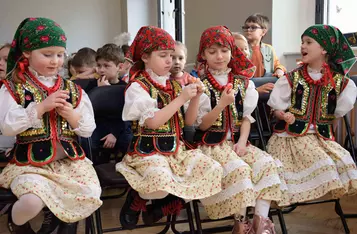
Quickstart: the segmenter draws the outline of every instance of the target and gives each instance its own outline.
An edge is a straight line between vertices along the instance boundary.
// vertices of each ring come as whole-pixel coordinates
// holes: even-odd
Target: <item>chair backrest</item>
[[[97,87],[91,90],[88,95],[92,103],[93,108],[96,121],[104,119],[110,119],[121,120],[123,105],[124,107],[124,92],[126,86],[122,85],[113,85],[107,86]]]
[[[97,80],[95,79],[76,79],[78,80],[74,80],[74,84],[75,83],[81,87],[86,93],[88,93],[93,89],[96,87],[97,87]]]
[[[254,82],[254,83],[256,87],[259,87],[265,84],[270,83],[277,83],[275,82],[279,79],[276,77],[272,77],[273,76],[269,77],[258,77],[250,79]],[[267,102],[269,98],[270,94],[271,93],[266,93],[268,94],[260,94],[259,97],[259,101]]]

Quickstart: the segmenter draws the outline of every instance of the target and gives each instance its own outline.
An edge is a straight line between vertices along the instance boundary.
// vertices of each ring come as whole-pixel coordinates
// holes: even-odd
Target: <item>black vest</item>
[[[329,81],[328,85],[318,84],[314,84],[309,80],[305,79],[304,74],[307,78],[307,66],[302,66],[291,72],[287,73],[287,78],[292,90],[291,97],[291,105],[288,110],[290,112],[295,115],[295,122],[290,125],[281,119],[274,127],[274,131],[279,133],[284,132],[294,136],[300,136],[304,135],[308,132],[310,124],[314,124],[315,128],[316,134],[326,140],[334,140],[332,121],[335,119],[335,111],[338,97],[349,81],[349,79],[338,73],[333,73],[333,79],[335,84],[335,88]]]
[[[42,117],[42,128],[30,128],[23,132],[17,135],[17,141],[11,153],[10,158],[12,158],[11,163],[15,163],[18,165],[29,165],[40,166],[48,164],[56,158],[56,147],[58,146],[62,147],[66,155],[72,160],[85,159],[85,153],[77,142],[77,135],[72,131],[68,122],[53,110],[45,113]],[[79,105],[82,95],[82,90],[71,81],[59,77],[54,86],[50,88],[48,88],[38,81],[28,70],[24,75],[26,78],[26,83],[15,83],[9,79],[3,81],[9,92],[18,104],[25,108],[32,102],[39,103],[46,99],[51,94],[59,90],[68,90],[70,98],[67,101],[73,105],[73,109]]]
[[[132,127],[133,137],[129,147],[128,154],[130,155],[149,156],[157,153],[165,155],[172,155],[177,153],[180,143],[180,139],[182,139],[182,129],[184,126],[184,115],[182,108],[174,114],[165,124],[156,129],[150,129],[144,126],[140,126],[138,121],[132,121]],[[137,82],[140,86],[150,94],[151,98],[157,100],[159,110],[163,108],[176,98],[182,90],[180,83],[174,80],[168,81],[166,85],[167,90],[163,90],[158,87],[145,76],[139,76],[132,82]],[[129,84],[127,88],[131,85]]]

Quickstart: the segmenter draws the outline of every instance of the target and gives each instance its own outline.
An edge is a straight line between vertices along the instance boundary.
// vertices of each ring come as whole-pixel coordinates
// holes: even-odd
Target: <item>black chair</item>
[[[93,89],[96,87],[97,87],[97,79],[77,79],[73,81],[75,82],[73,83],[75,83],[81,87],[86,93],[88,93]]]
[[[267,104],[270,94],[268,93],[266,94],[259,94],[259,99],[257,107],[254,112],[254,117],[258,116],[261,118],[256,118],[257,123],[255,124],[259,127],[252,129],[250,134],[250,138],[252,141],[257,140],[261,141],[259,145],[261,149],[266,150],[266,143],[272,134],[272,130],[270,120],[268,113],[269,106],[268,108]],[[275,77],[260,77],[258,78],[253,78],[251,79],[254,83],[256,87],[257,88],[265,84],[270,83],[274,83],[279,79]],[[261,131],[260,133],[257,131]]]
[[[88,95],[92,103],[96,121],[106,121],[107,118],[112,119],[114,118],[119,121],[121,120],[122,112],[124,104],[124,95],[125,85],[113,85],[111,86],[106,86],[94,88]],[[103,190],[118,189],[124,189],[120,194],[108,196],[102,196],[101,199],[106,200],[118,198],[124,196],[130,187],[124,176],[117,172],[114,165],[121,160],[121,159],[116,156],[115,161],[97,165],[93,165],[96,171]],[[186,209],[188,217],[188,220],[183,220],[177,221],[175,216],[168,216],[166,222],[162,222],[149,226],[165,226],[163,230],[159,233],[166,233],[170,228],[176,233],[180,233],[175,229],[175,224],[178,223],[189,222],[191,233],[193,233],[194,228],[192,214],[189,204],[186,204]],[[120,227],[103,229],[102,224],[100,209],[95,212],[95,219],[97,227],[97,233],[100,234],[110,232],[125,230],[123,227]],[[147,225],[137,225],[135,229],[150,227]],[[97,155],[91,155],[93,157],[97,157]],[[93,158],[94,163],[97,159]],[[90,150],[93,147],[89,146]]]

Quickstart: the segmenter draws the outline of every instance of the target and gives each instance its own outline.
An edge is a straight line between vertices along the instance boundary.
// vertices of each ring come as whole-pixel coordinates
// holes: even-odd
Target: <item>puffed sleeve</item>
[[[93,108],[90,100],[88,96],[85,92],[86,91],[82,90],[82,97],[80,103],[75,110],[77,112],[81,113],[81,118],[78,123],[80,123],[79,124],[78,128],[72,130],[76,133],[76,134],[82,137],[90,137],[95,129],[96,127],[94,116]]]
[[[356,99],[357,91],[355,83],[351,80],[349,80],[349,81],[344,89],[339,96],[337,100],[337,105],[335,111],[335,115],[337,118],[342,117],[350,111],[354,106]]]
[[[138,83],[134,82],[128,88],[125,93],[125,102],[122,117],[124,121],[130,121],[139,120],[139,125],[143,126],[146,120],[146,119],[154,117],[156,111],[159,111],[156,100],[151,98],[148,92],[142,87]]]
[[[0,129],[3,135],[11,136],[15,136],[20,133],[25,131],[30,128],[42,128],[42,119],[37,119],[36,103],[34,102],[31,103],[25,108],[18,104],[17,103],[8,90],[4,85],[0,90],[0,101],[1,99],[0,106]]]
[[[284,77],[279,78],[277,82],[276,82],[272,91],[270,95],[270,97],[267,104],[272,108],[276,110],[285,110],[289,108],[291,104],[291,87],[285,75]]]
[[[255,88],[255,84],[251,81],[250,80],[247,88],[246,93],[246,95],[243,104],[243,117],[247,117],[252,124],[253,122],[254,124],[255,120],[251,115],[251,114],[255,109],[257,106],[259,95],[256,89]]]

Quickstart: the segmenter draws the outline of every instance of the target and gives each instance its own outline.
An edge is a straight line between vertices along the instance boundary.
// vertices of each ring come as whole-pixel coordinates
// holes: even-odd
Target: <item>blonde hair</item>
[[[235,40],[244,40],[247,44],[248,42],[248,41],[245,36],[244,37],[241,33],[237,32],[232,32],[232,35]]]
[[[9,48],[10,49],[11,48],[11,44],[10,43],[6,43],[2,45],[0,45],[0,50],[4,49],[5,48]]]
[[[175,44],[175,46],[180,46],[183,50],[186,58],[187,60],[187,48],[185,44],[179,41],[176,41]]]

